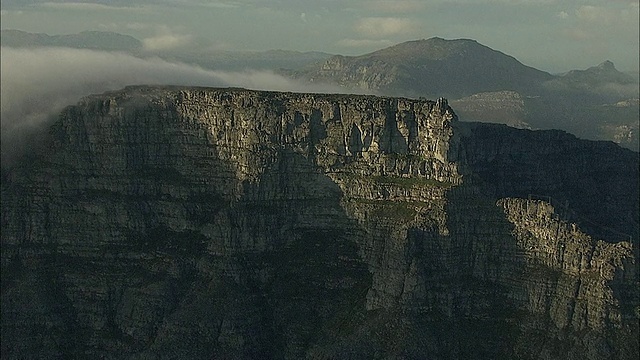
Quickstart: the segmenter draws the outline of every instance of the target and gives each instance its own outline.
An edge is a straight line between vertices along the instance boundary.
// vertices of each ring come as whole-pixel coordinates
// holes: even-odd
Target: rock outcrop
[[[625,198],[638,189],[637,154],[609,145],[581,141],[560,132],[533,133],[500,127],[459,124],[446,100],[428,101],[348,95],[293,94],[231,89],[160,87],[131,87],[121,91],[92,96],[65,110],[51,129],[43,152],[2,174],[2,358],[8,358],[336,358],[528,358],[533,359],[634,358],[638,355],[637,272],[638,206]],[[564,213],[528,194],[543,194],[571,202]],[[607,228],[574,219],[601,214]],[[549,161],[522,174],[510,171]],[[611,232],[629,234],[629,238],[606,238]],[[573,148],[580,159],[560,156]],[[609,159],[605,165],[581,159]]]

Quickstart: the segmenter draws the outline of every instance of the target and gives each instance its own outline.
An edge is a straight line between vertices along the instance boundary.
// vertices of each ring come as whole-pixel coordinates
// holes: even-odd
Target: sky
[[[133,36],[141,40],[147,50],[180,50],[195,46],[213,50],[260,50],[278,49],[304,51],[321,51],[334,54],[360,55],[405,41],[437,36],[448,39],[468,38],[515,57],[526,65],[554,73],[593,66],[610,59],[619,70],[637,72],[639,65],[639,0],[404,0],[145,0],[1,0],[1,28],[52,34],[70,34],[88,30],[111,31]]]

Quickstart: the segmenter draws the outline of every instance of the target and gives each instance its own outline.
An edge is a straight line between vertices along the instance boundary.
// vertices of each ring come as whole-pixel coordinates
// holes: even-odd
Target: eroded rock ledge
[[[429,101],[349,95],[294,94],[231,89],[167,87],[131,87],[122,91],[92,96],[65,110],[50,130],[49,151],[10,171],[2,185],[2,357],[209,358],[471,358],[635,358],[639,347],[631,341],[637,334],[637,272],[631,243],[593,237],[568,220],[554,217],[553,209],[544,203],[505,196],[505,189],[530,190],[529,183],[510,186],[520,175],[506,172],[515,160],[500,153],[508,143],[501,136],[486,135],[486,128],[462,127],[445,100]],[[634,158],[607,147],[585,145],[573,137],[549,133],[507,133],[546,146],[544,157],[531,150],[526,161],[545,161],[568,146],[618,160],[606,168],[615,176],[632,179],[615,187],[592,185],[594,177],[584,166],[565,159],[553,169],[569,168],[604,196],[616,198],[638,186],[628,169]],[[527,180],[554,195],[575,195],[559,189],[562,171],[539,171]],[[617,228],[626,231],[638,226],[623,220]]]

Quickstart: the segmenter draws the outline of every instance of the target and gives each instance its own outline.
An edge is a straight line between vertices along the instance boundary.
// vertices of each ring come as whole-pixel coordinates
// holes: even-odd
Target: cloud
[[[132,22],[128,23],[121,23],[111,22],[109,23],[101,23],[97,26],[102,30],[112,31],[121,33],[124,30],[130,30],[137,33],[141,41],[144,50],[150,53],[154,53],[164,51],[181,49],[194,44],[195,37],[190,34],[183,34],[184,27],[172,28],[166,25],[161,25],[149,23]]]
[[[23,11],[19,10],[13,10],[11,11],[3,9],[1,10],[0,11],[0,16],[4,16],[19,15],[23,14]]]
[[[106,22],[98,25],[99,28],[106,30],[117,32],[122,32],[123,29],[137,31],[153,31],[156,33],[168,33],[164,30],[169,28],[165,25],[159,25],[150,23],[130,22],[125,23],[115,22]]]
[[[605,25],[616,25],[618,26],[622,25],[633,24],[637,27],[638,21],[638,3],[630,3],[629,6],[623,8],[587,5],[579,7],[575,12],[577,18],[587,23]]]
[[[597,6],[588,5],[584,5],[576,10],[576,16],[581,20],[589,22],[604,24],[608,24],[616,20],[616,15],[611,9],[603,7]]]
[[[141,31],[152,34],[142,39],[143,49],[150,52],[173,50],[180,49],[192,44],[194,39],[192,35],[183,33],[185,29],[181,26],[175,27],[171,27],[167,25],[161,25],[149,23],[139,23],[138,22],[125,24],[125,28],[137,31]]]
[[[196,5],[200,6],[219,9],[231,9],[239,7],[240,6],[236,3],[226,2],[203,2]]]
[[[125,10],[130,11],[138,6],[117,5],[113,4],[96,2],[45,2],[38,5],[43,7],[60,9],[67,10],[87,10],[91,11],[108,10]]]
[[[481,0],[480,3],[485,2],[487,2],[508,5],[546,5],[551,4],[558,3],[558,0]]]
[[[152,27],[154,27],[157,25],[146,23],[132,22],[134,23],[127,23],[125,26],[125,28],[132,30],[143,30],[148,29]]]
[[[355,30],[359,33],[368,37],[377,38],[386,37],[392,35],[405,34],[414,32],[418,26],[416,22],[408,18],[388,17],[369,17],[358,20],[355,26]]]
[[[190,44],[192,40],[192,35],[180,35],[168,34],[166,35],[162,35],[146,38],[142,40],[144,50],[151,51],[171,50],[183,47]]]
[[[367,6],[372,10],[377,12],[394,13],[408,13],[423,10],[426,6],[425,1],[409,0],[378,0],[376,1],[367,2]]]
[[[35,134],[40,133],[55,117],[63,107],[76,103],[81,97],[90,94],[120,89],[127,85],[146,84],[165,84],[199,86],[230,86],[264,90],[308,92],[340,92],[340,88],[327,86],[305,85],[267,71],[256,71],[234,72],[212,71],[184,64],[172,63],[156,58],[143,59],[124,54],[68,48],[50,48],[22,49],[2,47],[0,89],[1,150],[3,167],[8,164],[35,143],[26,140]]]
[[[364,39],[342,39],[335,44],[341,47],[355,48],[359,48],[366,47],[364,48],[380,47],[380,48],[389,46],[393,44],[393,42],[389,40],[385,39],[378,40]]]
[[[562,34],[566,37],[574,41],[583,42],[593,41],[593,37],[592,34],[582,29],[576,28],[570,28],[562,31]]]

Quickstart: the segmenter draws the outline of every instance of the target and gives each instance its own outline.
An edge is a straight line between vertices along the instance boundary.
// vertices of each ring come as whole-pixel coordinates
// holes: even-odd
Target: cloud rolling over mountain
[[[5,165],[32,143],[24,141],[56,116],[62,108],[78,101],[82,96],[121,88],[128,85],[143,84],[156,84],[224,87],[229,86],[265,90],[304,92],[338,92],[338,87],[304,85],[268,71],[252,71],[236,72],[212,71],[189,65],[169,62],[156,58],[143,59],[120,53],[64,48],[49,48],[19,49],[3,47],[1,61],[2,76],[1,85],[2,164]]]

